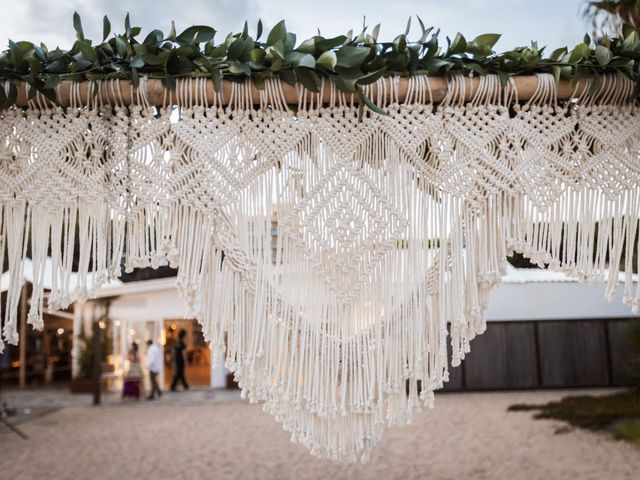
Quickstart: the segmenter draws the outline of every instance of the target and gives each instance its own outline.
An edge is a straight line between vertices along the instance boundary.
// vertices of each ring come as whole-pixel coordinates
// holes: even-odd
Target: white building
[[[623,282],[622,273],[618,290],[609,303],[605,296],[605,285],[601,283],[595,284],[584,284],[562,273],[539,269],[518,269],[508,265],[507,275],[503,277],[502,284],[492,292],[490,305],[487,314],[487,321],[518,320],[612,318],[639,316],[631,314],[631,305],[623,304]],[[638,282],[638,275],[634,275],[634,282]]]
[[[226,387],[226,372],[222,356],[214,363],[211,358],[211,351],[204,342],[197,321],[187,318],[185,304],[179,297],[175,284],[176,278],[167,278],[143,281],[105,285],[98,291],[96,299],[81,305],[77,305],[74,332],[80,332],[81,321],[91,321],[94,315],[95,304],[102,300],[109,299],[108,312],[110,335],[113,345],[112,351],[115,377],[121,379],[128,367],[126,359],[128,350],[134,340],[139,346],[142,366],[145,370],[145,361],[146,341],[150,339],[164,347],[165,357],[159,377],[162,389],[169,387],[170,372],[165,371],[170,364],[171,342],[182,328],[186,331],[186,349],[189,360],[186,369],[187,380],[194,386]]]
[[[131,342],[136,341],[140,346],[144,358],[144,344],[149,337],[163,345],[181,328],[187,330],[187,350],[199,357],[192,359],[197,365],[187,372],[187,378],[197,376],[200,385],[206,384],[216,388],[225,387],[227,372],[223,365],[223,357],[211,362],[209,348],[204,344],[194,345],[198,328],[197,322],[186,318],[186,308],[175,287],[175,278],[106,285],[98,293],[98,299],[110,298],[109,317],[112,321],[113,359],[116,377],[120,377],[126,370],[126,354]],[[610,303],[606,299],[603,284],[590,285],[582,284],[562,273],[536,269],[517,269],[509,266],[508,273],[503,279],[503,284],[493,291],[487,316],[488,322],[546,320],[582,320],[590,318],[620,318],[632,316],[630,306],[623,304],[621,287]],[[92,302],[77,308],[75,332],[80,332],[79,323],[88,311],[91,316]],[[160,376],[168,387],[169,375],[162,371]],[[170,365],[169,348],[165,348],[166,365]]]

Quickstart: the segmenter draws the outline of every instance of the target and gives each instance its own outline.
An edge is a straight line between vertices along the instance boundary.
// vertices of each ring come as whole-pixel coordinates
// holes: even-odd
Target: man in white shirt
[[[162,392],[159,386],[157,377],[161,369],[162,359],[162,353],[160,347],[157,345],[151,339],[147,341],[147,367],[149,371],[151,386],[151,391],[146,400],[154,400],[156,393],[160,396],[162,396]]]

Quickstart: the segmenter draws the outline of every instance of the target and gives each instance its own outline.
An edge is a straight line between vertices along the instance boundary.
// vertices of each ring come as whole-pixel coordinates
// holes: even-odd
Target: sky
[[[590,31],[589,23],[581,16],[583,0],[375,0],[359,1],[337,0],[277,0],[267,1],[245,0],[87,0],[1,0],[0,39],[6,46],[8,39],[44,42],[48,47],[59,46],[70,49],[75,37],[72,21],[73,12],[77,10],[82,18],[85,36],[97,42],[102,39],[102,16],[108,14],[114,30],[122,33],[124,17],[129,11],[132,25],[143,27],[143,34],[155,28],[168,32],[171,20],[175,20],[178,32],[191,25],[198,24],[210,25],[218,31],[217,40],[222,40],[227,33],[241,31],[245,20],[249,21],[250,28],[253,33],[258,19],[262,19],[266,31],[282,18],[286,20],[287,30],[296,33],[299,40],[316,35],[318,26],[325,37],[346,33],[350,28],[360,32],[365,15],[369,28],[381,22],[379,40],[390,40],[405,30],[408,17],[418,14],[426,24],[441,28],[443,34],[452,37],[459,31],[468,38],[484,33],[503,33],[496,49],[507,50],[537,40],[540,46],[548,45],[550,49],[581,43],[584,33]],[[417,21],[413,20],[413,38],[419,38]]]

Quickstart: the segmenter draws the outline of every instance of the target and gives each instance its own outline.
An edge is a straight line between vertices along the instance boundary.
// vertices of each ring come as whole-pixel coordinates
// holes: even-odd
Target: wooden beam
[[[44,382],[46,384],[50,384],[52,379],[51,373],[52,371],[52,366],[50,362],[50,358],[51,354],[50,344],[51,340],[49,334],[49,329],[45,328],[42,331],[43,353],[45,359]]]
[[[120,104],[129,105],[139,103],[137,91],[128,80],[103,81],[99,96],[102,104]],[[82,82],[62,81],[58,88],[58,103],[63,106],[69,106],[75,98],[75,104],[86,105],[88,101],[95,104],[96,98],[92,93],[92,82]],[[176,91],[166,90],[159,79],[151,79],[146,82],[147,99],[150,105],[180,104],[178,92],[189,90],[181,87],[191,80],[179,80]],[[221,92],[217,94],[211,81],[202,79],[192,85],[193,91],[204,92],[208,103],[213,104],[217,100],[224,105],[228,104],[232,96],[233,82],[222,81]],[[536,75],[512,77],[519,101],[529,101],[537,91],[539,80]],[[588,91],[589,81],[582,80],[575,86],[564,80],[557,85],[557,97],[560,101],[583,95]],[[445,99],[449,89],[448,79],[441,77],[424,77],[428,79],[433,103],[438,103]],[[308,101],[317,95],[305,90],[301,85],[293,86],[282,83],[282,90],[286,104],[297,105],[301,96],[305,94]],[[477,92],[480,79],[476,77],[464,77],[465,87],[465,101],[471,100]],[[406,100],[411,81],[407,78],[401,78],[396,82],[397,99],[400,103]],[[17,105],[21,107],[29,106],[27,99],[27,86],[25,82],[18,89]],[[250,89],[251,102],[255,105],[261,105],[261,97],[264,93],[251,84]],[[331,103],[332,93],[327,86],[320,95],[324,105]],[[344,101],[357,104],[359,100],[358,95],[344,94]],[[378,85],[372,85],[368,95],[375,101],[378,96]],[[33,105],[51,103],[39,94]],[[389,93],[392,79],[387,78],[385,91]]]
[[[62,318],[68,320],[74,320],[75,318],[74,314],[69,312],[63,311],[55,311],[51,312],[47,311],[46,315],[54,317]]]

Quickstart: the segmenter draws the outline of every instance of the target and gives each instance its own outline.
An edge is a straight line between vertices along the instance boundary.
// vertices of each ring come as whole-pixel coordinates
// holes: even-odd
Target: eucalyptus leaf
[[[300,68],[295,70],[297,78],[304,87],[309,90],[313,92],[319,92],[321,82],[320,78],[316,72],[312,70],[304,68]]]
[[[569,59],[569,63],[575,63],[580,61],[584,59],[588,59],[591,54],[591,50],[588,45],[583,43],[577,45],[570,54]]]
[[[244,48],[245,43],[243,39],[239,37],[231,43],[227,52],[227,58],[230,60],[238,60],[242,55]]]
[[[316,50],[315,39],[311,38],[313,39],[308,39],[302,42],[296,49],[296,51],[304,53],[312,54],[313,55],[314,54]]]
[[[275,25],[269,34],[266,42],[267,46],[271,46],[278,42],[285,42],[287,33],[285,24],[284,19]]]
[[[406,26],[404,35],[407,36],[409,35],[411,27],[411,23],[412,17],[409,17],[408,21]]]
[[[183,44],[183,43],[190,44],[198,44],[207,42],[212,40],[215,36],[216,30],[211,27],[199,25],[194,25],[184,30],[181,34],[176,37],[176,42]]]
[[[304,67],[314,69],[316,65],[316,62],[313,56],[307,53],[302,53],[300,52],[294,51],[286,54],[284,59],[294,67]]]
[[[229,72],[232,74],[238,75],[240,74],[248,76],[252,75],[251,74],[251,70],[249,66],[249,65],[240,62],[234,61],[229,63]]]
[[[346,93],[356,93],[356,83],[357,79],[346,79],[338,76],[333,78],[336,88],[340,91]]]
[[[263,63],[264,60],[266,56],[266,52],[263,49],[257,48],[253,49],[252,49],[249,55],[250,61],[254,63],[259,64]]]
[[[168,35],[167,40],[174,42],[176,41],[176,33],[175,22],[173,21],[171,21],[171,25],[170,30]]]
[[[265,81],[263,77],[255,76],[253,78],[252,76],[252,81],[257,90],[264,90],[265,88]]]
[[[608,64],[612,59],[613,56],[611,52],[608,48],[601,45],[597,45],[595,49],[595,56],[597,61],[599,65],[604,66]]]
[[[139,82],[139,76],[138,69],[132,66],[131,71],[131,81],[133,86],[137,88],[138,87],[139,87],[140,80]]]
[[[560,60],[567,52],[567,47],[563,47],[561,48],[556,49],[550,54],[549,58],[552,60]]]
[[[395,46],[397,51],[401,53],[405,51],[407,47],[407,40],[405,35],[399,35],[393,42]]]
[[[261,19],[259,19],[257,25],[256,41],[257,40],[259,40],[262,35],[263,31],[263,25]]]
[[[357,84],[359,85],[363,85],[370,84],[375,82],[383,76],[385,69],[379,69],[379,70],[372,72],[369,73],[361,77],[357,80]]]
[[[168,58],[169,54],[170,53],[166,52],[161,54],[156,55],[147,53],[141,56],[145,63],[149,65],[161,65],[165,64]]]
[[[62,59],[58,59],[51,62],[47,65],[45,71],[53,73],[60,73],[60,74],[64,73],[68,70],[69,66],[69,62]]]
[[[387,115],[389,114],[378,106],[365,95],[361,93],[360,96],[361,101],[370,109],[376,113],[382,115]]]
[[[289,85],[294,86],[296,83],[296,76],[293,70],[284,70],[279,73],[279,78],[284,82]]]
[[[123,39],[121,39],[123,38],[119,36],[115,38],[116,51],[120,57],[126,57],[127,55],[128,49],[127,45]]]
[[[77,46],[79,50],[86,58],[92,62],[95,62],[97,59],[97,54],[93,47],[87,42],[83,41],[78,41]]]
[[[476,36],[472,42],[482,47],[489,47],[491,50],[496,43],[497,43],[501,36],[501,34],[490,33],[484,34]]]
[[[218,70],[213,70],[209,73],[211,73],[211,77],[214,87],[215,92],[220,92],[221,88],[222,77],[222,73]]]
[[[285,51],[293,50],[295,46],[296,41],[296,37],[295,33],[287,32],[284,43]]]
[[[449,46],[449,54],[452,55],[461,53],[465,51],[467,47],[467,43],[463,35],[458,32]]]
[[[80,16],[77,12],[74,12],[73,17],[73,23],[76,34],[78,40],[84,40],[84,36],[83,29]]]
[[[106,14],[103,18],[103,42],[106,40],[109,35],[111,31],[111,24]]]
[[[344,46],[336,52],[337,60],[336,65],[347,68],[354,67],[361,64],[369,55],[371,50],[369,48],[361,47]]]
[[[374,42],[377,42],[381,25],[379,24],[378,24],[373,28],[372,32],[371,36],[372,36]]]
[[[348,39],[345,35],[335,37],[326,39],[321,37],[316,37],[315,42],[317,52],[322,52],[333,49],[339,46],[344,44]]]
[[[147,49],[145,45],[141,44],[134,44],[133,46],[132,44],[133,51],[138,55],[143,55],[147,53]]]
[[[61,80],[59,76],[57,75],[48,75],[43,85],[44,89],[52,89],[56,87],[60,84]]]
[[[130,16],[128,12],[125,17],[125,23],[124,21],[125,29],[125,33],[128,38],[131,38],[131,31]]]
[[[132,58],[130,62],[130,66],[135,69],[136,68],[140,68],[144,67],[145,63],[143,57],[137,55]]]
[[[165,65],[166,71],[173,75],[182,75],[187,74],[193,71],[194,65],[192,61],[188,58],[184,56],[180,55],[170,55]]]
[[[324,68],[329,71],[333,71],[337,63],[337,54],[333,51],[325,51],[320,55],[316,61],[316,65]]]

